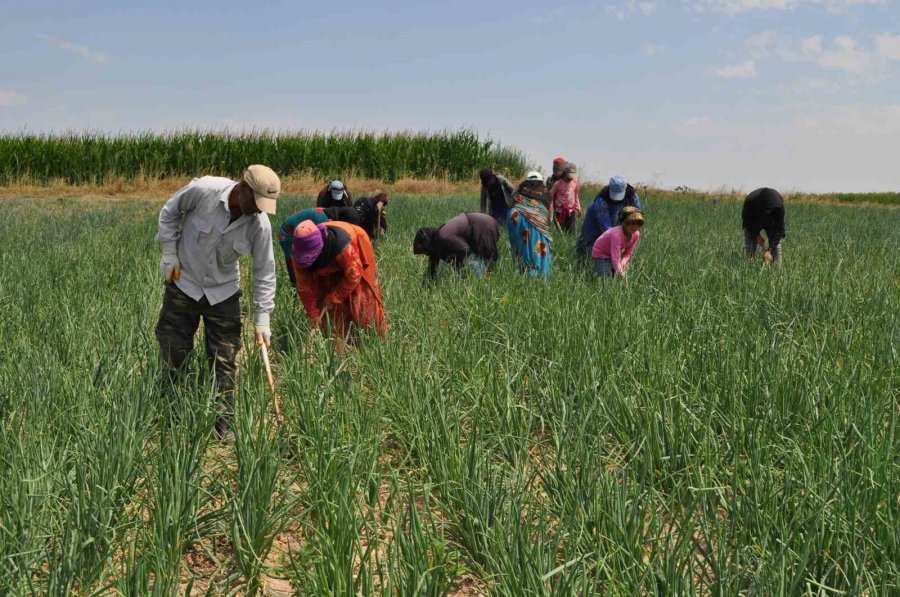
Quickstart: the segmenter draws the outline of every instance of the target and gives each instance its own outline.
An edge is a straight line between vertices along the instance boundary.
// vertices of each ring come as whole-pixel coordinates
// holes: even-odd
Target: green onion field
[[[574,237],[554,236],[552,281],[545,285],[517,273],[504,232],[501,262],[489,280],[461,277],[446,269],[431,287],[422,284],[426,261],[410,252],[415,230],[477,207],[478,198],[391,196],[389,237],[375,247],[390,332],[384,342],[367,334],[356,347],[337,357],[321,337],[310,340],[306,320],[275,245],[279,279],[271,355],[285,424],[277,429],[259,351],[252,342],[251,281],[245,266],[245,327],[236,405],[235,442],[223,444],[210,437],[217,407],[200,335],[188,378],[176,396],[163,395],[154,328],[163,296],[155,222],[164,200],[3,200],[0,243],[0,595],[79,595],[272,594],[329,595],[898,595],[900,585],[900,209],[788,203],[783,268],[743,259],[739,202],[645,198],[646,225],[629,274],[630,285],[594,279],[574,262]],[[311,202],[311,197],[283,197],[273,223]],[[63,171],[97,173],[113,170],[62,164]],[[473,176],[475,166],[462,161],[458,176]],[[183,170],[206,173],[205,165],[187,162]],[[221,164],[246,164],[242,153],[227,159]]]

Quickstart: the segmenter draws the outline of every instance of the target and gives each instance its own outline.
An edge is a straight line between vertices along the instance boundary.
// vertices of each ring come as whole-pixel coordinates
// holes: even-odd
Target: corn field
[[[102,133],[78,132],[59,134],[21,134],[0,136],[0,186],[25,181],[45,184],[56,179],[72,184],[99,183],[112,177],[132,180],[139,176],[154,178],[194,176],[197,172],[238,178],[248,164],[258,163],[268,165],[280,175],[303,174],[340,178],[348,174],[391,181],[406,177],[423,178],[473,179],[482,166],[494,167],[516,176],[523,175],[528,166],[526,157],[516,149],[502,146],[471,131],[377,133],[368,131],[302,132],[243,132],[186,130],[166,134],[146,133],[111,135]]]
[[[573,263],[573,237],[555,237],[553,279],[544,285],[517,274],[506,247],[489,281],[443,271],[435,285],[422,285],[425,262],[411,253],[413,231],[477,206],[477,197],[391,197],[390,236],[376,247],[390,330],[384,342],[369,336],[339,357],[320,339],[309,342],[306,319],[280,261],[272,357],[285,424],[273,425],[271,400],[248,319],[236,403],[235,442],[222,444],[210,438],[215,413],[214,386],[199,338],[190,373],[177,394],[163,397],[154,328],[162,297],[155,219],[164,197],[152,202],[6,201],[0,231],[0,593],[19,595],[155,594],[460,595],[896,595],[900,590],[900,369],[900,210],[789,204],[784,267],[774,269],[741,257],[740,204],[648,197],[643,237],[631,266],[630,286],[593,279]],[[217,162],[224,173],[248,160],[225,142]],[[279,200],[280,218],[312,202],[308,196]],[[207,163],[169,162],[161,148],[159,173],[175,166],[202,170]],[[244,310],[250,317],[249,280],[245,274]]]

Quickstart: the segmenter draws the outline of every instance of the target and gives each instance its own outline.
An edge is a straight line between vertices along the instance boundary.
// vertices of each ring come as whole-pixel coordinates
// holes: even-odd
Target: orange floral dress
[[[379,335],[384,336],[387,330],[386,319],[377,274],[377,268],[373,248],[366,232],[357,226],[343,222],[332,221],[324,225],[338,228],[350,235],[350,241],[334,258],[331,262],[314,269],[294,267],[297,292],[309,318],[313,320],[324,314],[322,325],[330,325],[333,334],[336,339],[350,339],[354,327],[363,328],[374,326]]]

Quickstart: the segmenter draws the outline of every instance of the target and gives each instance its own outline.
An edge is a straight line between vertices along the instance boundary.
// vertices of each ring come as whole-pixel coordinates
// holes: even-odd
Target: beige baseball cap
[[[254,190],[256,205],[262,212],[273,215],[276,213],[276,200],[280,192],[280,180],[276,173],[268,167],[263,165],[251,165],[245,170],[243,179]]]

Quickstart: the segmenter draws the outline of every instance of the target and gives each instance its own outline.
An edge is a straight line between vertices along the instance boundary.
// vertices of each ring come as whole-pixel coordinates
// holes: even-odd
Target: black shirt
[[[487,214],[472,212],[466,212],[453,217],[438,229],[429,256],[429,275],[434,276],[440,261],[447,261],[460,269],[465,263],[466,257],[472,254],[488,261],[495,261],[498,257],[499,226],[494,218]]]
[[[758,235],[762,229],[766,231],[770,245],[777,244],[785,235],[785,217],[784,200],[782,196],[777,190],[764,187],[751,192],[744,200],[742,211],[742,226],[753,235]],[[765,212],[771,210],[769,214]]]

